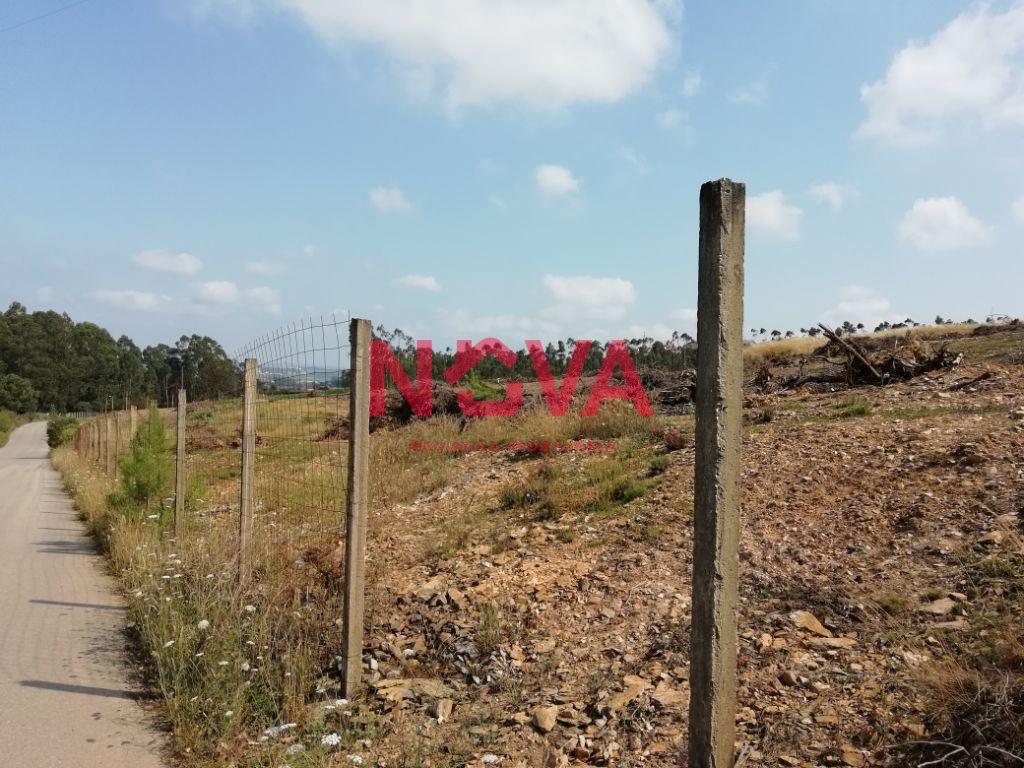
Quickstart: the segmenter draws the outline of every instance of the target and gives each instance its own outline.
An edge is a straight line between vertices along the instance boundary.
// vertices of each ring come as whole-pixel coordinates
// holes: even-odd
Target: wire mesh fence
[[[333,317],[289,325],[244,347],[237,355],[240,363],[247,359],[256,360],[257,380],[253,482],[253,552],[276,557],[284,553],[299,556],[337,542],[345,523],[345,471],[348,444],[349,366],[348,318]]]

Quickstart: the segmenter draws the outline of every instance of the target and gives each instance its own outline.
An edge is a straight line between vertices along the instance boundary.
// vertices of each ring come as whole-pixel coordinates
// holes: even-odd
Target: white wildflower
[[[244,608],[245,612],[250,614],[255,613],[256,609],[256,607],[255,606],[251,604],[247,604]]]
[[[246,661],[241,664],[241,670],[244,672],[249,672],[251,668],[249,662]]]
[[[166,649],[171,647],[175,644],[175,640],[170,640],[165,643],[163,647]]]
[[[197,627],[200,631],[204,631],[209,629],[210,625],[210,620],[204,619],[197,622]]]
[[[233,710],[229,710],[225,712],[225,716],[226,718],[230,718],[234,715],[234,711]]]
[[[287,755],[292,756],[302,753],[305,749],[304,745],[300,743],[295,743],[288,746],[285,751]]]
[[[218,666],[224,667],[229,665],[229,662],[225,660],[222,660],[218,662]]]
[[[349,761],[352,765],[360,766],[364,764],[364,760],[361,756],[353,754],[347,756]]]
[[[339,746],[341,742],[341,737],[336,733],[331,733],[323,736],[321,740],[321,746],[335,747]]]

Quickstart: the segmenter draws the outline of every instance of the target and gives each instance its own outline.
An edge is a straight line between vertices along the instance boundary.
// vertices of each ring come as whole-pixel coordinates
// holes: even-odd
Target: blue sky
[[[991,311],[1024,314],[1024,2],[848,2],[704,3],[658,0],[92,0],[18,27],[68,0],[3,0],[0,17],[0,302],[58,309],[148,344],[194,332],[212,334],[229,348],[302,316],[347,311],[439,341],[495,335],[517,348],[525,338],[656,335],[693,330],[696,298],[697,194],[702,181],[725,176],[748,183],[746,326],[794,329],[818,322],[981,317]]]

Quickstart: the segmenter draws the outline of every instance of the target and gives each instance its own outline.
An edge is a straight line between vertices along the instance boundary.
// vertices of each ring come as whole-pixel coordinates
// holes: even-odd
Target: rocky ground
[[[1024,506],[1024,368],[989,361],[957,368],[889,387],[867,387],[841,393],[798,390],[778,395],[750,395],[744,448],[737,754],[741,765],[878,765],[909,760],[900,745],[941,737],[931,681],[994,640],[1022,607],[1021,511]],[[371,551],[372,606],[367,700],[352,704],[354,717],[372,716],[386,726],[338,759],[387,766],[676,765],[686,742],[692,529],[692,421],[682,416],[677,427],[684,438],[653,446],[658,483],[610,514],[569,508],[559,515],[539,515],[530,506],[508,509],[507,489],[530,480],[545,463],[564,476],[584,472],[589,462],[615,459],[576,454],[526,459],[506,453],[472,454],[460,459],[459,479],[438,493],[375,513]]]

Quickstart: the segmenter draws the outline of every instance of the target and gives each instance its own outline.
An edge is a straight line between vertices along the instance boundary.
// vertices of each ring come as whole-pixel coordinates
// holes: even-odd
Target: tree
[[[36,410],[38,403],[38,394],[30,381],[16,374],[5,374],[0,376],[0,408],[20,413],[28,413]]]

